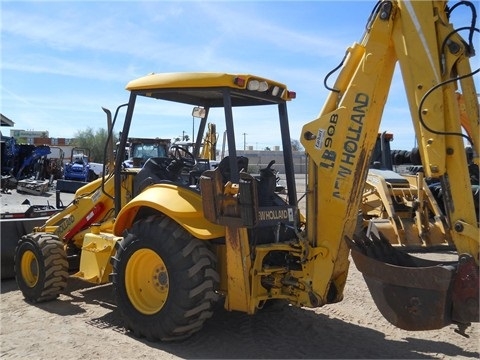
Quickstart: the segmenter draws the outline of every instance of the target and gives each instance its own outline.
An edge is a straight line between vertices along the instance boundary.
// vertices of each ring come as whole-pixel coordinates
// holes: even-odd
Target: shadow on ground
[[[383,333],[374,329],[353,324],[322,314],[290,306],[276,306],[259,311],[254,317],[238,312],[229,312],[218,306],[213,317],[205,325],[203,330],[184,341],[171,343],[151,342],[141,338],[136,340],[154,349],[159,349],[179,357],[192,359],[219,358],[225,359],[254,358],[286,359],[291,358],[330,358],[334,359],[359,358],[376,358],[380,359],[395,358],[432,358],[432,353],[439,357],[449,358],[459,356],[471,358],[479,358],[479,352],[469,352],[454,344],[426,339],[407,337],[401,340],[386,339]],[[87,324],[103,329],[111,329],[119,332],[121,336],[134,336],[125,331],[114,301],[110,284],[99,286],[89,286],[77,279],[71,279],[66,294],[61,296],[61,300],[34,305],[44,310],[63,316],[72,316],[84,312],[82,305],[86,304],[103,307],[106,312],[102,317],[88,319]],[[1,294],[18,289],[14,280],[2,281]],[[452,338],[457,335],[452,332]]]

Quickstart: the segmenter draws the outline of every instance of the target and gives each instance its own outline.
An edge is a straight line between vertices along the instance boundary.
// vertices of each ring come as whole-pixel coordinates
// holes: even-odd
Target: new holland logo
[[[260,221],[281,221],[292,222],[294,219],[293,213],[293,209],[292,208],[282,209],[268,208],[270,209],[265,209],[259,210],[258,215],[259,222]]]

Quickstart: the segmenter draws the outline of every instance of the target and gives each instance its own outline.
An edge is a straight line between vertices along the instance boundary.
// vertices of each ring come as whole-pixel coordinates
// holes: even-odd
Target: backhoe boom
[[[342,288],[348,266],[346,259],[348,252],[346,239],[352,239],[363,189],[359,184],[364,184],[392,78],[396,64],[400,66],[425,176],[439,178],[446,198],[446,213],[450,226],[449,231],[458,252],[477,265],[475,276],[478,280],[479,232],[464,144],[465,137],[474,149],[475,162],[478,166],[479,141],[478,120],[478,102],[468,59],[473,53],[473,45],[464,42],[448,21],[449,11],[445,1],[381,1],[375,9],[362,40],[349,48],[342,67],[331,93],[318,118],[303,127],[301,141],[309,155],[307,201],[307,234],[309,243],[328,247],[334,265],[332,280],[336,286]],[[447,286],[453,275],[446,271],[445,279]],[[365,260],[365,268],[373,269],[374,264]],[[448,287],[442,291],[440,297],[446,296]],[[478,322],[478,309],[472,318]],[[462,129],[468,130],[468,136],[463,135]],[[478,308],[478,294],[474,302]],[[458,99],[463,99],[461,108]],[[417,328],[409,323],[408,328]],[[389,262],[380,257],[380,261]],[[388,283],[391,279],[383,279]]]

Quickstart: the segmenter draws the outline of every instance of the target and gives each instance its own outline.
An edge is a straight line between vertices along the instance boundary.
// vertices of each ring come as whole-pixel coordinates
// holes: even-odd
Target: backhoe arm
[[[312,246],[328,247],[333,266],[330,281],[342,289],[348,267],[348,246],[344,239],[351,239],[355,230],[358,211],[373,149],[380,126],[383,109],[386,102],[396,64],[400,66],[416,138],[426,176],[440,179],[444,194],[451,235],[459,254],[465,254],[475,268],[478,292],[479,232],[464,143],[465,138],[474,149],[474,159],[478,165],[479,141],[479,118],[478,101],[468,58],[473,54],[473,46],[464,41],[449,22],[446,1],[381,1],[375,7],[362,40],[348,48],[341,69],[330,94],[318,118],[303,127],[301,141],[308,155],[307,218],[307,237]],[[427,324],[411,325],[423,315],[406,320],[407,324],[398,324],[402,320],[388,319],[403,328],[416,329],[439,328],[450,321],[449,291],[453,276],[451,270],[446,270],[444,282],[440,287],[440,302],[431,301],[430,306],[438,306],[438,311],[426,320]],[[397,308],[407,308],[400,300]],[[478,311],[472,321],[478,321]],[[398,261],[395,266],[403,266]],[[425,276],[438,276],[432,273]]]
[[[478,263],[479,236],[476,216],[464,141],[466,137],[469,145],[473,147],[477,163],[479,151],[479,118],[478,101],[468,58],[473,55],[473,44],[468,45],[449,24],[445,1],[435,2],[399,2],[399,8],[402,27],[396,27],[393,33],[393,41],[403,77],[413,123],[426,177],[440,178],[444,192],[450,192],[446,198],[447,215],[452,229],[451,234],[458,252],[471,254]],[[468,130],[468,135],[462,135],[462,119],[464,128]],[[464,107],[460,108],[458,99],[463,99]],[[419,31],[410,31],[419,27]]]

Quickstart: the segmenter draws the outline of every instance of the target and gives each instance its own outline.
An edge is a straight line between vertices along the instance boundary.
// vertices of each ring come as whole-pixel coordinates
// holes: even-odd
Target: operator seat
[[[218,169],[219,171],[222,176],[222,180],[224,184],[231,180],[231,179],[230,156],[227,156],[222,159],[218,165]],[[237,162],[238,172],[242,171],[242,170],[246,172],[248,169],[248,158],[243,156],[237,156]]]
[[[142,168],[134,178],[134,195],[136,196],[141,192],[148,186],[156,183],[168,181],[172,181],[167,169],[169,164],[171,163],[172,159],[167,157],[158,157],[156,158],[149,158],[145,163]]]
[[[198,185],[199,179],[202,173],[207,170],[210,170],[210,163],[209,159],[197,159],[196,162],[195,166],[193,168],[189,173],[189,185]]]

